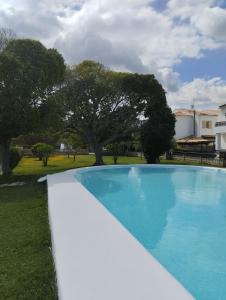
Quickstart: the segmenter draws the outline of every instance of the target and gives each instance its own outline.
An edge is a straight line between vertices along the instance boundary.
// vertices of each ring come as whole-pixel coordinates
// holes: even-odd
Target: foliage
[[[13,147],[15,148],[11,148],[10,151],[10,168],[11,170],[15,168],[18,164],[22,157],[22,155],[21,151],[17,148]]]
[[[170,147],[173,151],[174,150],[177,148],[177,143],[175,138],[174,137],[171,139]]]
[[[34,150],[37,154],[40,160],[40,157],[43,163],[43,166],[46,167],[48,163],[48,160],[54,149],[52,145],[50,145],[43,143],[38,143],[40,144],[33,145],[35,146]]]
[[[77,131],[93,149],[96,155],[96,164],[103,164],[101,150],[106,144],[114,142],[128,134],[136,120],[136,112],[133,108],[133,105],[128,97],[126,97],[122,89],[121,79],[122,75],[111,71],[98,63],[90,61],[84,61],[84,62],[76,66],[68,71],[67,77],[63,91],[68,114],[69,126],[76,129]]]
[[[40,161],[42,161],[43,155],[39,148],[43,146],[44,145],[45,147],[45,143],[43,143],[39,142],[39,143],[34,144],[31,149],[32,153],[35,157],[39,158]]]
[[[86,145],[81,137],[77,133],[73,132],[65,132],[62,134],[61,135],[59,139],[59,142],[64,144],[66,148],[67,149],[65,149],[68,156],[69,157],[71,153],[72,154],[75,160],[75,156],[78,150],[82,148],[86,148]]]
[[[125,144],[121,143],[115,143],[107,145],[106,149],[108,150],[113,157],[114,164],[117,164],[118,159],[119,155],[124,155],[125,153]]]
[[[175,125],[175,118],[170,108],[167,106],[166,101],[157,101],[148,107],[147,111],[145,116],[148,118],[144,123],[142,127],[141,134],[141,141],[144,154],[146,159],[148,163],[154,163],[159,162],[159,156],[171,149],[172,143],[172,139],[175,133],[174,129]]]
[[[56,86],[59,85],[63,78],[65,69],[64,61],[61,55],[55,49],[46,49],[40,42],[26,39],[11,40],[0,54],[0,144],[3,149],[3,171],[6,175],[10,171],[7,151],[9,150],[10,141],[21,134],[25,134],[34,130],[39,130],[46,127],[49,121],[47,116],[51,105],[49,104],[56,89]]]
[[[44,132],[35,132],[29,133],[25,135],[21,135],[16,138],[12,140],[12,144],[17,145],[18,145],[30,148],[33,145],[40,142],[42,143],[51,144],[52,146],[56,146],[59,138],[60,134],[54,130],[47,130]]]
[[[126,150],[127,154],[129,152],[142,152],[142,148],[140,134],[140,127],[141,127],[139,123],[138,122],[137,126],[132,133],[129,139],[125,142]]]
[[[145,107],[147,104],[147,99],[152,101],[152,97],[158,94],[158,91],[161,87],[153,75],[143,75],[128,73],[120,73],[114,72],[108,69],[101,64],[91,61],[85,61],[80,64],[68,70],[65,82],[58,97],[64,101],[66,112],[66,120],[68,120],[68,126],[75,129],[86,141],[92,147],[96,157],[96,164],[102,164],[102,149],[105,145],[121,141],[128,137],[135,128],[140,116],[144,114]]]

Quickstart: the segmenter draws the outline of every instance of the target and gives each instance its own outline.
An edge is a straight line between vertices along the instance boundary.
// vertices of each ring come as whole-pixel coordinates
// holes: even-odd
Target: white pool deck
[[[74,177],[76,170],[71,170],[65,172],[47,176],[48,186],[48,204],[53,253],[56,271],[59,296],[59,300],[181,300],[189,300],[194,299],[175,278],[164,269],[156,259],[148,252],[144,248],[91,193],[86,190]]]

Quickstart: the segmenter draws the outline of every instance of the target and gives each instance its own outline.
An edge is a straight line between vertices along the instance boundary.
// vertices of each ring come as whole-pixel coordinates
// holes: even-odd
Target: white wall
[[[225,117],[226,112],[226,108],[223,108],[221,109],[216,121],[219,122],[225,122],[226,120],[226,115]],[[225,132],[226,134],[226,126],[219,126],[215,127],[215,134],[220,133],[224,134]]]
[[[216,149],[217,151],[222,150],[226,150],[226,126],[217,126],[216,128],[215,126],[216,140]],[[219,122],[225,122],[226,120],[225,113],[226,115],[226,108],[223,108],[221,109],[216,121]]]
[[[221,134],[221,149],[226,150],[226,132],[225,134]]]
[[[197,125],[196,134],[197,136],[210,135],[215,135],[215,123],[217,120],[217,116],[208,116],[198,115],[200,116],[196,116],[197,120]],[[212,124],[212,128],[202,128],[202,122],[204,121],[210,121]]]
[[[226,133],[217,133],[216,136],[216,150],[218,151],[222,150],[226,150]]]
[[[218,122],[225,121],[226,121],[226,115],[225,117],[226,112],[226,108],[222,108],[220,111],[220,112],[217,119]]]
[[[193,135],[193,117],[191,116],[176,116],[175,133],[175,138],[178,139],[186,137]]]

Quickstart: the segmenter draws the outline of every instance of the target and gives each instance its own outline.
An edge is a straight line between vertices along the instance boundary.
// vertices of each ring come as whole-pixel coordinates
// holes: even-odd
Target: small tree
[[[45,168],[48,164],[48,161],[50,156],[52,153],[54,149],[53,146],[46,144],[43,143],[38,146],[37,147],[36,149],[39,154],[42,158],[43,165]]]
[[[108,151],[112,154],[113,158],[114,164],[117,164],[118,158],[120,154],[122,154],[125,148],[123,144],[121,143],[116,143],[118,142],[111,144],[107,145],[107,147],[106,147]]]
[[[61,136],[59,140],[59,142],[64,144],[66,147],[66,152],[69,159],[70,154],[74,155],[73,156],[74,161],[77,152],[79,148],[84,147],[85,147],[85,144],[81,137],[76,133],[74,132],[64,132]]]
[[[33,155],[39,159],[41,162],[43,157],[42,155],[42,151],[41,153],[39,149],[44,145],[44,146],[47,144],[43,143],[37,143],[33,145],[31,149]]]
[[[147,110],[146,115],[148,118],[144,123],[141,130],[141,141],[144,155],[148,163],[159,163],[159,156],[171,149],[171,142],[175,132],[174,130],[175,124],[175,118],[171,110],[167,105],[166,102],[159,103],[160,101],[155,104],[151,105]]]

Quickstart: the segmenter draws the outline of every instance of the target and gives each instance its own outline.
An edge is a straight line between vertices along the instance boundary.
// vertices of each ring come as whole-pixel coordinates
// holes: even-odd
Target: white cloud
[[[173,107],[183,107],[188,108],[194,103],[197,108],[206,108],[211,107],[215,108],[222,104],[222,103],[226,103],[226,81],[225,81],[218,77],[207,80],[203,79],[195,79],[189,83],[184,83],[177,92],[172,92],[168,93],[167,97],[169,104]]]
[[[79,57],[75,52],[67,51],[67,44],[75,45],[78,52],[83,53],[82,57],[89,55],[87,47],[87,40],[92,39],[93,48],[92,57],[102,57],[102,51],[96,45],[102,43],[107,44],[113,50],[109,54],[109,59],[115,61],[116,66],[125,58],[124,54],[130,55],[129,48],[135,60],[140,62],[140,66],[134,65],[138,67],[137,71],[141,70],[143,64],[150,71],[153,69],[152,65],[155,64],[160,68],[165,67],[170,67],[179,62],[184,57],[196,58],[201,56],[202,50],[207,49],[214,49],[221,46],[213,39],[205,35],[200,35],[196,27],[190,24],[176,24],[174,18],[170,11],[163,13],[157,13],[148,3],[149,1],[140,0],[134,1],[123,1],[115,0],[109,1],[105,0],[98,2],[95,0],[90,0],[85,2],[80,11],[75,13],[70,19],[70,27],[67,19],[68,28],[64,36],[57,40],[56,45],[64,51],[68,60],[77,62]],[[125,68],[134,71],[134,66],[128,66],[125,62]],[[104,58],[104,63],[109,63]],[[106,50],[104,46],[103,51]],[[119,54],[119,47],[121,50]]]
[[[157,78],[162,84],[166,90],[167,91],[173,92],[177,92],[182,83],[181,82],[179,73],[175,72],[170,68],[162,68],[160,71],[155,73],[155,74]]]
[[[218,45],[222,45],[220,43],[222,40],[226,44],[226,10],[217,6],[218,1],[214,0],[182,0],[184,1],[178,0],[169,0],[168,5],[168,13],[173,17],[179,17],[180,20],[187,20],[190,26],[197,30],[201,35],[207,36],[215,41],[218,41]]]
[[[40,39],[45,45],[57,47],[69,63],[77,63],[85,59],[94,59],[100,61],[114,69],[146,73],[154,73],[168,92],[171,103],[183,103],[183,96],[186,91],[190,92],[189,85],[194,87],[198,80],[183,85],[180,80],[179,74],[173,71],[174,65],[187,57],[196,59],[202,56],[204,50],[217,49],[221,47],[226,47],[226,10],[216,6],[219,0],[169,0],[166,9],[162,12],[156,11],[152,5],[156,0],[59,0],[41,0],[37,1],[27,0],[0,0],[0,26],[10,27],[23,37],[30,37]],[[218,82],[214,79],[211,86],[215,86],[219,91]],[[208,98],[208,93],[203,90],[203,94]],[[185,98],[191,102],[188,94]],[[175,97],[176,101],[172,100],[171,95]],[[214,100],[207,100],[208,104]]]
[[[181,18],[182,19],[190,18],[192,16],[198,13],[201,13],[203,9],[205,9],[207,7],[211,7],[217,4],[217,1],[215,0],[169,0],[167,4],[168,10],[169,8],[169,13],[173,16],[177,16]]]
[[[202,14],[196,15],[195,14],[192,18],[191,16],[191,21],[198,29],[201,33],[214,39],[224,42],[226,42],[226,10],[218,7],[211,8],[207,7],[207,8],[203,9]]]

